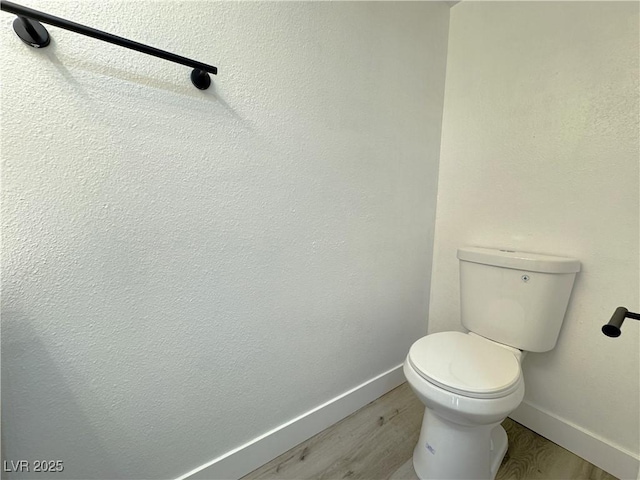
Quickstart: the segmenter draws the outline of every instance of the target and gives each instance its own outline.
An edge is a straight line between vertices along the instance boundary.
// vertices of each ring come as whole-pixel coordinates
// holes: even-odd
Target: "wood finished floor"
[[[246,476],[242,480],[276,479],[281,480],[313,480],[364,479],[417,480],[411,461],[413,449],[418,439],[424,407],[405,383],[336,424],[295,447]],[[612,476],[577,456],[507,418],[503,423],[509,438],[509,449],[497,474],[497,480],[565,480],[574,479],[597,480],[616,480]]]

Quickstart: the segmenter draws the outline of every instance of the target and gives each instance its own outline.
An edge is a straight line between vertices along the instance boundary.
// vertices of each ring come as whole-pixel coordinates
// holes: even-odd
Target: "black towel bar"
[[[4,0],[0,0],[0,10],[15,14],[19,17],[13,22],[13,29],[23,42],[35,48],[44,48],[49,44],[50,40],[48,32],[41,22],[68,30],[103,41],[194,68],[191,74],[191,81],[199,89],[205,90],[210,86],[211,80],[208,73],[217,74],[217,67],[209,65],[143,44],[86,26]]]

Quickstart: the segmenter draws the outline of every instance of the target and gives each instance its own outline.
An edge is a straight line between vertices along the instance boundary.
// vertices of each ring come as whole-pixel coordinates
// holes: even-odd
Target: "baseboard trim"
[[[636,455],[564,419],[526,401],[525,400],[509,417],[546,438],[588,461],[598,467],[623,480],[635,480],[639,478],[640,458]]]
[[[406,381],[401,364],[373,378],[254,439],[200,466],[181,476],[177,480],[226,480],[237,479],[247,474],[295,446],[339,421],[398,386]]]

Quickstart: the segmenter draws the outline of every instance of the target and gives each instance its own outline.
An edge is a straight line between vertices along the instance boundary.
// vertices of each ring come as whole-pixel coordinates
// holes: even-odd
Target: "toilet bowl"
[[[524,399],[524,384],[520,364],[526,352],[547,352],[555,347],[580,263],[578,259],[504,249],[465,247],[458,249],[460,288],[460,321],[469,333],[455,331],[435,333],[418,339],[411,347],[404,364],[404,373],[412,389],[426,406],[419,440],[414,450],[413,465],[419,479],[458,479],[493,480],[507,449],[507,436],[500,424]]]
[[[404,373],[412,389],[426,407],[419,441],[415,448],[413,458],[414,469],[420,479],[493,479],[507,449],[507,436],[500,424],[521,402],[524,396],[524,383],[520,367],[521,352],[475,335],[458,332],[441,332],[424,337],[414,343],[404,363]]]

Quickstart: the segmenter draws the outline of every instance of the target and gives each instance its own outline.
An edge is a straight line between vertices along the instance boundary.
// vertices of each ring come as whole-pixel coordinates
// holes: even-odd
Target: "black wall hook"
[[[604,325],[602,328],[602,332],[606,335],[610,337],[617,337],[621,335],[621,331],[620,329],[625,318],[629,318],[637,320],[640,320],[640,314],[628,311],[625,307],[618,307],[615,311],[610,320],[608,324]]]
[[[121,37],[89,27],[74,22],[4,0],[0,0],[0,9],[18,16],[13,25],[14,30],[23,42],[34,48],[45,48],[51,41],[47,30],[40,22],[52,25],[103,41],[134,50],[193,68],[191,79],[192,83],[199,89],[203,90],[208,88],[211,83],[209,73],[217,75],[217,67],[209,65]]]

